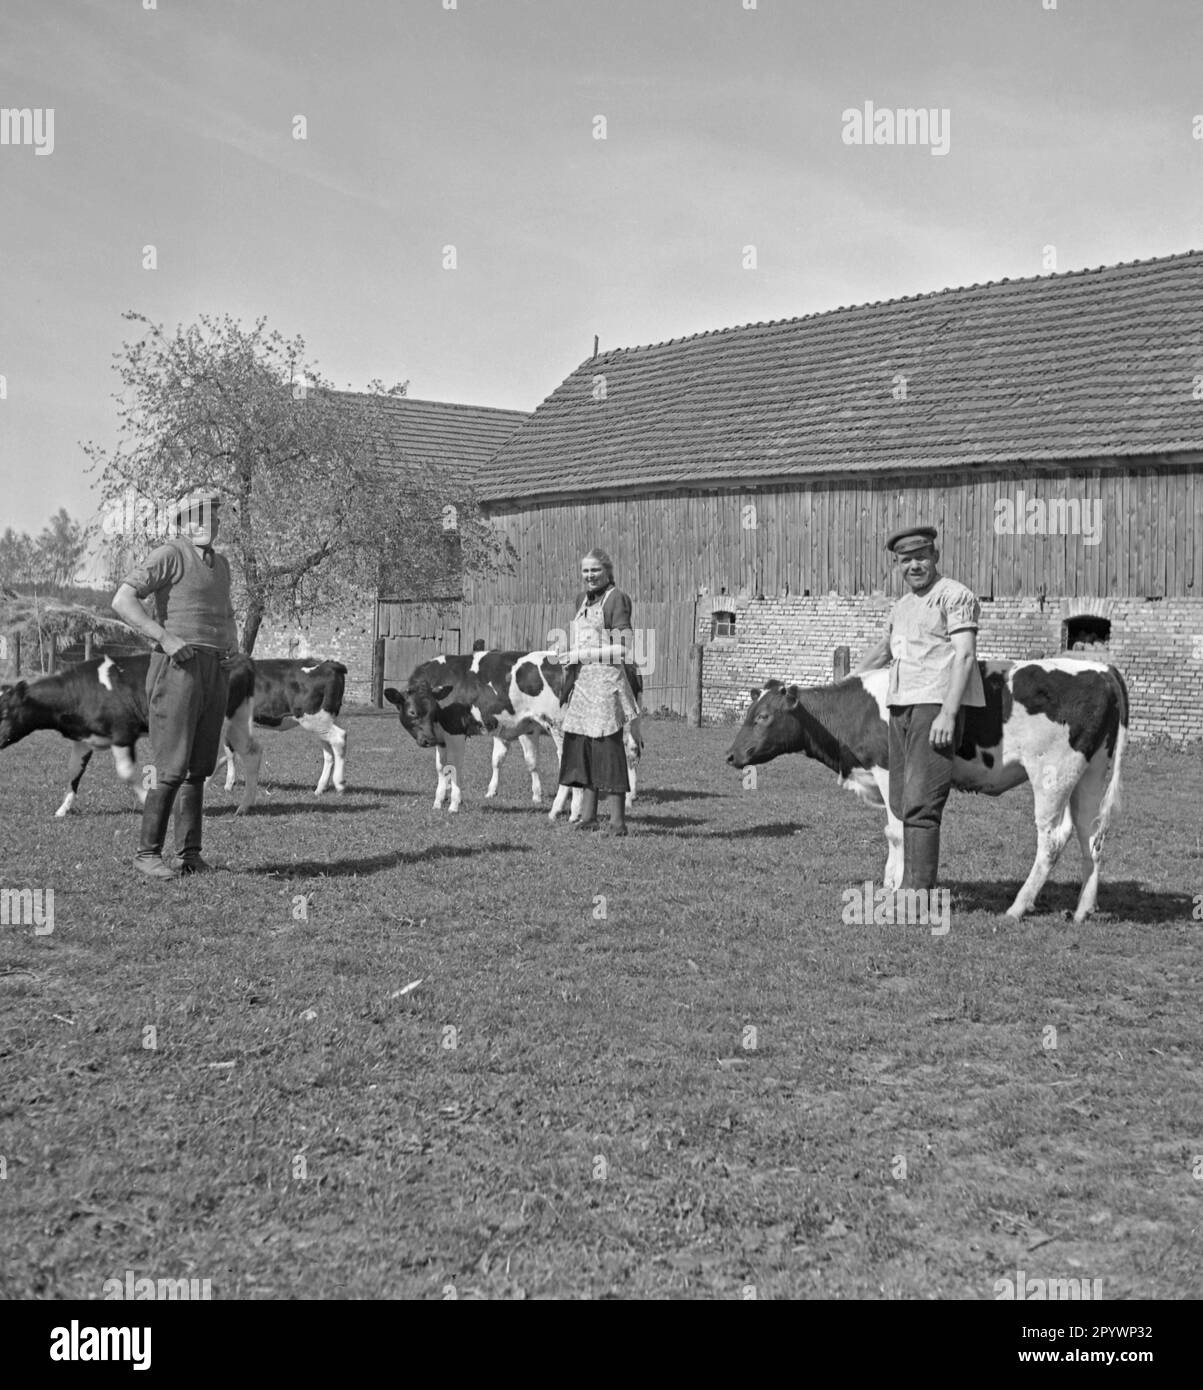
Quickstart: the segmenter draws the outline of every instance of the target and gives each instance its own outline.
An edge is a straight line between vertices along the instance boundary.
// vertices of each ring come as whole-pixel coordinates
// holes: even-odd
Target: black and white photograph
[[[217,1347],[154,1350],[162,1303],[616,1300],[980,1305],[993,1364],[1169,1362],[1168,1307],[1203,1294],[1203,74],[1203,8],[1180,0],[6,0],[0,33],[0,1301],[45,1303],[51,1319],[18,1327],[36,1366],[95,1361],[182,1375]]]

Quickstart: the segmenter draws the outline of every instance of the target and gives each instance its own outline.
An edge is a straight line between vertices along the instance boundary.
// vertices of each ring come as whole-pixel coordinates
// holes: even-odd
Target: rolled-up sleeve
[[[131,569],[122,579],[122,584],[127,584],[134,589],[139,599],[144,599],[149,595],[178,582],[182,577],[183,569],[178,552],[172,545],[162,545],[152,551],[141,564]]]
[[[946,604],[946,625],[949,635],[958,631],[970,630],[978,631],[980,619],[980,605],[975,595],[968,589],[964,589],[950,596]]]

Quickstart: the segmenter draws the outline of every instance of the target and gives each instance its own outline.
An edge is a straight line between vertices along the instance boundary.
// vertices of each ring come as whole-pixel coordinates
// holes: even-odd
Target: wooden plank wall
[[[884,539],[901,525],[928,521],[941,529],[942,569],[987,598],[1045,593],[1068,596],[1203,596],[1203,469],[1166,465],[1119,469],[1101,464],[1069,472],[1058,470],[856,478],[758,491],[734,490],[622,497],[491,510],[495,524],[505,530],[521,557],[512,574],[465,580],[465,599],[487,604],[570,602],[579,584],[579,557],[596,544],[610,551],[617,581],[639,604],[692,600],[703,585],[711,592],[850,594],[893,591]],[[1086,535],[998,534],[995,529],[996,502],[1076,498],[1103,529],[1100,544],[1088,545]]]

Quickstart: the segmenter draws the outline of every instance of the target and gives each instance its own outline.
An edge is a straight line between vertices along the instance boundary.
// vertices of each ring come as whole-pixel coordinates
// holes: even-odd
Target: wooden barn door
[[[461,631],[459,623],[459,605],[445,604],[441,605],[404,602],[381,602],[379,609],[379,632],[383,650],[383,686],[403,685],[414,668],[423,662],[441,654],[458,654],[461,650]]]
[[[694,600],[649,603],[634,602],[637,649],[644,671],[643,703],[649,714],[666,707],[679,715],[686,714],[688,657],[690,646],[695,640],[696,604]]]

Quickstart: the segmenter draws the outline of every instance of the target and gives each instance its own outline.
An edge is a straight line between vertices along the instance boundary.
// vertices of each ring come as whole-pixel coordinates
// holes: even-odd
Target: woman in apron
[[[602,833],[626,836],[625,801],[629,786],[623,728],[640,714],[623,666],[634,658],[630,598],[614,585],[612,559],[603,551],[594,549],[582,559],[581,575],[586,589],[578,597],[571,635],[572,649],[560,656],[560,663],[569,668],[565,673],[564,741],[559,784],[583,788],[580,818],[575,829],[597,828],[598,795],[606,796],[611,820]]]

